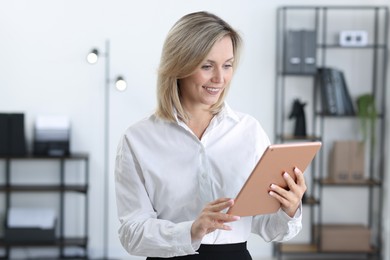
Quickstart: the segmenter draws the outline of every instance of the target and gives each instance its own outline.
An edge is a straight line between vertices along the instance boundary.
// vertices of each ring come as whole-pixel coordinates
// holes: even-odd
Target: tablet
[[[239,216],[250,216],[275,213],[280,207],[280,203],[276,199],[269,195],[270,187],[271,184],[276,184],[283,187],[287,187],[287,184],[282,176],[283,173],[286,172],[296,179],[293,169],[297,166],[303,173],[311,162],[321,146],[321,142],[303,142],[299,143],[277,144],[268,146],[252,172],[244,184],[237,196],[234,204],[226,213]]]

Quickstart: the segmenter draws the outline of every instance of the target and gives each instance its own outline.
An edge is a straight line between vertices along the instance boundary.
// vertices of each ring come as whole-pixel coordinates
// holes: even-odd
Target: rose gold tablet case
[[[268,194],[271,184],[276,184],[287,188],[287,184],[281,175],[287,171],[294,179],[296,178],[293,171],[294,167],[298,167],[303,173],[311,162],[321,146],[321,142],[303,142],[301,143],[277,144],[271,145],[267,148],[249,177],[242,188],[235,200],[235,204],[226,213],[241,216],[250,216],[274,213],[280,208],[280,203]]]

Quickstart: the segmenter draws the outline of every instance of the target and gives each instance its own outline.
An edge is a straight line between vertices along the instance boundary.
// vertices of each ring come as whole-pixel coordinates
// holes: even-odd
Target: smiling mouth
[[[207,92],[211,94],[215,94],[220,93],[218,92],[222,89],[220,88],[207,87],[203,87]]]

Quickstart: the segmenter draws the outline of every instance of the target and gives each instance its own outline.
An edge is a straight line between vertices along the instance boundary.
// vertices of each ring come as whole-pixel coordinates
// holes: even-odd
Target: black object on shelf
[[[34,149],[34,155],[51,156],[66,156],[70,154],[69,147],[69,141],[39,141],[35,140],[33,145]]]
[[[349,115],[355,115],[355,112],[352,100],[348,90],[348,87],[345,80],[344,73],[340,70],[332,68],[319,68],[316,81],[320,91],[323,113],[326,115],[338,115],[342,116]]]
[[[33,151],[34,155],[51,156],[68,156],[70,153],[70,122],[68,118],[63,116],[39,116],[36,120],[34,127],[34,132]]]
[[[289,116],[289,119],[295,118],[294,135],[294,136],[299,137],[305,137],[307,136],[306,127],[306,120],[304,108],[307,104],[302,102],[298,99],[295,99],[293,103],[292,109]]]
[[[0,156],[22,156],[27,153],[26,146],[25,132],[24,125],[24,113],[0,113]]]
[[[54,244],[56,239],[55,236],[55,231],[54,227],[49,229],[35,228],[31,227],[19,228],[6,227],[4,233],[4,241],[9,244],[15,243],[34,244],[44,244],[42,243]]]
[[[42,243],[54,243],[56,238],[55,231],[57,217],[54,209],[49,208],[23,207],[12,207],[7,209],[7,215],[5,223],[4,237],[5,243],[29,243],[33,244]]]

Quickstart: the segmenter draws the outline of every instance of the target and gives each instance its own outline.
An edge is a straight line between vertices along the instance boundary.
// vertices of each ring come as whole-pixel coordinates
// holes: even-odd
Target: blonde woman
[[[279,200],[282,206],[278,212],[274,214],[249,217],[240,217],[226,214],[226,209],[233,205],[235,197],[269,143],[269,139],[257,120],[248,115],[232,110],[225,101],[233,74],[238,62],[242,40],[238,33],[227,23],[215,15],[205,12],[187,14],[179,20],[168,33],[163,49],[158,75],[157,90],[158,104],[156,112],[149,117],[129,127],[121,139],[117,151],[115,175],[118,212],[120,222],[119,237],[124,248],[132,255],[146,256],[149,260],[162,258],[183,259],[198,259],[229,260],[252,259],[246,247],[246,242],[251,232],[259,235],[266,241],[285,241],[295,236],[301,230],[301,200],[306,188],[302,173],[297,169],[297,183],[286,174],[289,191],[277,186],[271,187],[270,195]]]

